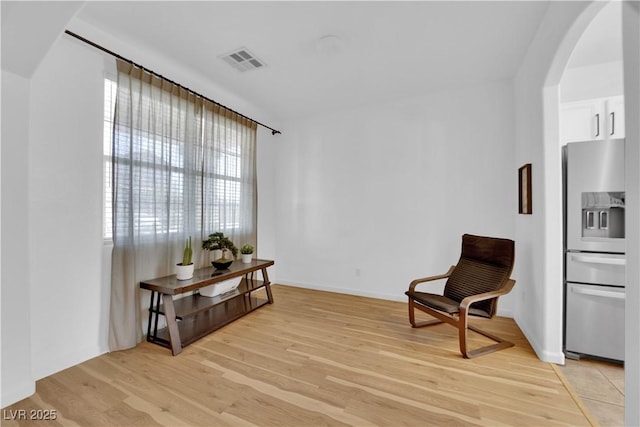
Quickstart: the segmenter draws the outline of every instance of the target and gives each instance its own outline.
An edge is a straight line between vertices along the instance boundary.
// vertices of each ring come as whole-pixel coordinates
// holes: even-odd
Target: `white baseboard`
[[[343,288],[333,287],[329,286],[298,282],[285,279],[278,279],[276,284],[295,287],[338,293],[357,296],[367,297],[386,300],[406,302],[407,298],[404,294],[390,294],[359,290],[361,289]]]
[[[498,308],[496,315],[502,317],[506,318],[510,318],[513,319],[514,317],[513,311],[511,310],[507,310]]]
[[[29,381],[12,388],[11,390],[7,390],[3,387],[0,398],[0,406],[5,409],[6,407],[29,397],[35,393],[36,389],[35,385],[35,381]]]
[[[72,352],[68,352],[63,355],[46,359],[46,363],[40,362],[40,366],[32,366],[33,374],[36,380],[42,379],[51,375],[99,356],[108,352],[108,350],[100,347],[101,346],[85,346]]]
[[[524,327],[516,321],[516,323],[521,330],[532,347],[534,351],[540,360],[544,362],[552,363],[561,365],[565,365],[565,355],[563,351],[557,352],[552,352],[547,350],[543,348],[533,339],[533,335]]]

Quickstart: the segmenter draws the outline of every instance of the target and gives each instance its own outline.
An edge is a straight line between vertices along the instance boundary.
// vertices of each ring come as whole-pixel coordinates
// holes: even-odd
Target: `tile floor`
[[[587,359],[576,360],[566,359],[565,365],[559,368],[594,419],[603,427],[624,426],[624,370],[623,365]]]

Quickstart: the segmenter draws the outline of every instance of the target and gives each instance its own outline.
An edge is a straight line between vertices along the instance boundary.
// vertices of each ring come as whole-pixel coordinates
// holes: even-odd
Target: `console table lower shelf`
[[[210,275],[211,269],[198,269],[190,283],[171,282],[171,276],[146,282],[141,282],[140,286],[151,291],[149,314],[149,321],[147,329],[147,341],[172,349],[173,356],[179,354],[183,348],[214,331],[263,306],[273,302],[266,266],[261,264],[261,260],[254,260],[253,265],[244,268],[237,268],[226,273]],[[222,281],[231,277],[237,277],[245,273],[237,288],[227,293],[211,297],[206,297],[196,293],[174,300],[173,296],[198,289],[209,284]],[[253,279],[253,272],[259,268],[262,272],[264,281]],[[166,327],[159,328],[160,315],[165,318]]]

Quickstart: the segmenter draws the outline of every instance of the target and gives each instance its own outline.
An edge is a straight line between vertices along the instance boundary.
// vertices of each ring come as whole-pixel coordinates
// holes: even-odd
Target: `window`
[[[244,148],[242,141],[244,129],[235,122],[226,119],[202,102],[195,102],[194,110],[185,116],[185,105],[181,104],[179,108],[169,102],[151,105],[150,99],[141,99],[145,109],[162,108],[161,117],[173,117],[176,121],[160,124],[161,131],[156,133],[136,128],[132,131],[124,131],[114,128],[114,114],[116,101],[117,83],[108,77],[104,79],[104,219],[103,236],[106,242],[113,240],[113,168],[112,155],[118,156],[114,167],[130,167],[132,162],[135,167],[130,177],[137,189],[134,195],[136,207],[133,214],[133,219],[140,237],[162,234],[182,234],[186,230],[199,232],[204,236],[217,230],[232,236],[236,231],[241,235],[247,234],[247,230],[241,230],[247,208],[254,210],[256,206],[247,206],[246,187],[254,186],[255,150]],[[113,144],[113,137],[131,140],[131,144]],[[121,181],[126,174],[120,173]],[[155,124],[151,129],[159,129]],[[173,127],[168,132],[165,127]]]

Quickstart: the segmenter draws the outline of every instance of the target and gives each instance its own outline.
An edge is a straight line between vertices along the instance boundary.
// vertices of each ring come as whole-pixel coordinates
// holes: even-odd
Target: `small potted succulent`
[[[221,232],[216,232],[209,235],[207,239],[202,242],[202,249],[211,251],[218,250],[222,250],[222,256],[219,258],[212,261],[212,265],[217,269],[225,269],[229,267],[237,255],[238,250],[231,240]],[[230,257],[227,252],[232,252]]]
[[[186,242],[185,247],[183,253],[183,258],[182,262],[177,264],[176,269],[176,275],[178,280],[187,280],[193,278],[194,268],[194,264],[192,261],[192,244],[191,237],[189,237]]]
[[[244,244],[240,249],[241,256],[243,264],[244,263],[251,263],[252,261],[252,256],[254,252],[255,249],[253,245],[248,244]]]

